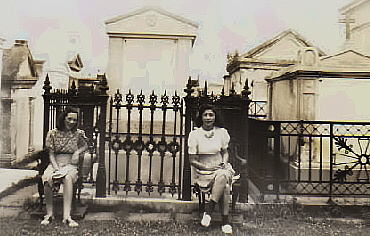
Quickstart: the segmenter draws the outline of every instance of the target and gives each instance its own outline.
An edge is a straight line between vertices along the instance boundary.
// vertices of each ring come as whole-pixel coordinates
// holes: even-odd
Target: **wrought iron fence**
[[[81,113],[80,128],[84,129],[91,141],[90,146],[91,159],[95,154],[99,165],[96,180],[96,197],[105,197],[107,188],[109,194],[129,193],[170,194],[184,200],[191,200],[191,178],[190,165],[187,153],[187,136],[192,128],[192,122],[196,116],[197,108],[203,103],[213,103],[225,119],[225,124],[233,140],[237,140],[240,147],[238,154],[248,161],[249,177],[258,188],[263,196],[270,194],[275,195],[307,195],[324,196],[330,198],[337,196],[365,196],[369,195],[370,181],[369,171],[370,159],[370,122],[271,121],[252,119],[246,117],[264,117],[266,104],[262,102],[255,102],[248,100],[249,90],[247,85],[240,96],[231,91],[227,97],[223,93],[219,96],[208,95],[206,85],[200,97],[192,96],[193,91],[190,79],[186,89],[187,96],[182,99],[176,93],[172,96],[165,94],[158,96],[153,93],[147,97],[141,93],[135,96],[129,90],[125,97],[119,91],[109,100],[108,123],[106,120],[108,95],[105,93],[108,88],[105,76],[100,75],[97,83],[88,88],[78,90],[73,82],[69,90],[52,90],[48,76],[44,84],[44,138],[48,130],[55,128],[55,122],[59,112],[67,105],[78,106]],[[242,186],[247,192],[247,175],[242,175]],[[87,172],[91,173],[92,166]]]
[[[250,101],[249,108],[249,117],[252,118],[256,118],[265,119],[267,116],[267,101]]]
[[[111,97],[109,109],[109,125],[107,138],[108,148],[108,184],[109,182],[108,195],[112,191],[118,195],[120,189],[127,194],[133,191],[139,194],[145,191],[149,195],[155,192],[154,187],[160,195],[168,191],[173,197],[177,192],[179,200],[181,197],[181,183],[183,147],[183,107],[181,99],[176,93],[171,97],[165,93],[159,97],[159,96],[153,93],[147,97],[142,92],[136,96],[129,91],[124,98],[118,90],[114,97]]]
[[[308,195],[323,196],[331,198],[338,196],[365,196],[369,194],[370,181],[368,171],[370,163],[370,123],[364,122],[331,122],[309,121],[264,121],[250,120],[250,136],[255,138],[250,138],[249,167],[251,180],[258,186],[262,196],[267,194],[282,195]]]

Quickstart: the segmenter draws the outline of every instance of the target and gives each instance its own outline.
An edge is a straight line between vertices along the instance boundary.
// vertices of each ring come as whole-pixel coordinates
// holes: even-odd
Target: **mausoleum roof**
[[[106,31],[109,37],[132,38],[149,38],[172,39],[189,39],[194,43],[199,25],[178,15],[175,15],[160,8],[156,7],[145,7],[124,15],[118,16],[106,21]]]
[[[358,7],[364,3],[369,2],[370,2],[369,0],[355,0],[353,1],[339,9],[339,11],[341,14],[345,14],[349,11],[353,10],[353,9]]]
[[[279,80],[288,78],[309,77],[315,77],[319,78],[326,77],[351,78],[369,78],[370,74],[370,57],[351,49],[347,49],[336,54],[320,58],[319,63],[315,66],[309,66],[300,64],[288,67],[280,70],[271,74],[268,79]]]
[[[14,88],[30,88],[37,82],[39,74],[38,67],[41,67],[44,62],[43,60],[34,60],[30,50],[28,47],[28,42],[25,40],[15,40],[15,44],[9,49],[4,50],[2,69],[2,83],[10,84]]]
[[[185,18],[171,13],[161,8],[152,6],[146,6],[135,11],[122,15],[115,17],[109,20],[105,21],[106,24],[109,24],[114,23],[118,21],[123,20],[130,17],[144,13],[148,11],[154,11],[159,13],[160,14],[165,15],[172,18],[177,19],[177,20],[190,25],[197,28],[198,26],[198,24],[189,20]]]
[[[321,62],[319,64],[321,67],[326,68],[332,68],[332,70],[349,71],[369,71],[370,65],[370,56],[367,56],[355,50],[351,49],[347,49],[336,54],[329,56],[321,58]]]
[[[29,66],[31,75],[37,78],[37,72],[35,68],[34,67],[34,61],[31,53],[28,47],[28,45],[27,41],[23,40],[16,40],[16,42],[12,48],[10,49],[5,50],[5,53],[3,61],[3,68],[2,72],[4,75],[11,76],[11,77],[17,74],[18,74],[20,67],[21,63],[27,60],[30,64]]]
[[[322,56],[327,55],[323,51],[316,47],[302,36],[292,30],[286,30],[271,39],[266,41],[258,46],[249,51],[241,56],[241,58],[252,58],[256,57],[260,54],[277,44],[278,42],[283,40],[283,39],[288,37],[292,37],[299,43],[303,46],[306,47],[314,47],[318,50],[319,56]]]

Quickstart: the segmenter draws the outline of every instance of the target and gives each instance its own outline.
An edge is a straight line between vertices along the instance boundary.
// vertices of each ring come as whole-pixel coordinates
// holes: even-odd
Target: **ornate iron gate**
[[[129,91],[125,97],[119,91],[110,99],[109,114],[109,124],[107,141],[108,145],[108,182],[110,186],[108,189],[108,195],[112,191],[117,195],[121,189],[128,194],[131,190],[139,194],[144,191],[150,195],[155,193],[154,188],[157,188],[157,193],[162,194],[168,192],[173,196],[177,193],[180,200],[181,196],[181,189],[183,145],[183,108],[181,99],[176,93],[171,97],[165,93],[159,97],[153,93],[147,98],[142,92],[136,96]]]

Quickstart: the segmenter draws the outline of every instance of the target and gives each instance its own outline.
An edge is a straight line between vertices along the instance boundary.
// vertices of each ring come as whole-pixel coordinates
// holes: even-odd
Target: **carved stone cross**
[[[355,23],[355,20],[354,19],[349,16],[351,15],[346,15],[344,19],[340,19],[339,23],[340,22],[341,23],[345,23],[346,25],[346,39],[349,40],[351,36],[350,33],[350,25],[351,23]]]

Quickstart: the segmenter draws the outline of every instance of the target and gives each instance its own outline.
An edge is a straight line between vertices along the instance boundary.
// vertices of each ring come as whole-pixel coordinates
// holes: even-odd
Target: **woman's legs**
[[[64,187],[63,194],[63,223],[67,223],[70,227],[77,227],[78,225],[78,223],[73,220],[72,219],[70,214],[71,214],[72,203],[73,191],[73,180],[71,176],[70,175],[66,175],[64,179],[64,184],[63,189]]]
[[[211,214],[213,213],[215,206],[223,197],[225,189],[225,187],[227,184],[227,179],[225,175],[221,172],[219,175],[216,175],[215,180],[212,187],[212,191],[211,198],[207,206],[207,209],[203,216],[201,223],[204,226],[208,227],[210,223],[211,219]]]
[[[63,194],[63,219],[66,219],[70,217],[71,209],[72,205],[73,187],[73,180],[70,175],[66,175],[64,179]]]
[[[227,234],[231,234],[232,232],[232,228],[229,222],[229,210],[230,190],[229,179],[227,173],[228,172],[221,172],[216,175],[212,190],[211,202],[213,201],[219,204],[222,217],[222,231]]]
[[[50,182],[45,182],[44,187],[44,192],[46,207],[47,214],[45,215],[43,220],[41,221],[41,225],[48,225],[53,217],[53,192],[52,188],[49,183]]]
[[[49,183],[50,182],[45,182],[44,187],[45,202],[46,206],[47,215],[49,216],[53,216],[53,192],[52,188]]]
[[[224,215],[228,215],[229,213],[229,206],[230,194],[231,188],[230,190],[230,186],[231,185],[227,184],[226,185],[223,192],[222,203],[222,209],[221,214]]]
[[[228,185],[228,179],[225,172],[220,172],[220,173],[216,175],[212,188],[212,192],[211,199],[212,200],[217,203],[218,203],[220,199],[224,196],[226,189],[226,185]]]

